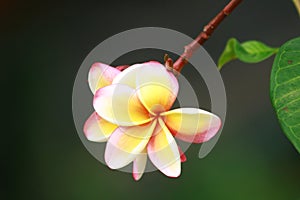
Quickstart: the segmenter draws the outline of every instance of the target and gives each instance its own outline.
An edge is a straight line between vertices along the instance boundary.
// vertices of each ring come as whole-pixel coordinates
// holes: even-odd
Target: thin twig
[[[192,55],[195,50],[199,48],[200,45],[203,45],[204,42],[209,39],[209,38],[218,26],[224,19],[227,16],[243,1],[241,0],[231,0],[224,8],[221,12],[217,14],[217,16],[213,19],[206,25],[201,33],[197,36],[195,40],[186,46],[185,45],[185,50],[183,54],[179,57],[175,63],[174,62],[173,68],[177,73],[181,73],[180,72],[184,66],[188,61],[188,60]],[[167,61],[170,62],[170,61],[171,60]]]

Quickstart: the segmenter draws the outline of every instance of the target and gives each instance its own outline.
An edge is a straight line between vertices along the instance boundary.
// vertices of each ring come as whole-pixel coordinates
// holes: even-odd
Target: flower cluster
[[[84,132],[87,139],[96,142],[107,142],[105,153],[105,161],[110,169],[119,169],[133,162],[133,176],[135,180],[139,180],[144,172],[148,156],[151,161],[161,172],[170,177],[178,177],[181,172],[181,162],[185,161],[186,157],[178,146],[174,137],[186,142],[195,143],[201,143],[207,141],[217,133],[221,125],[221,121],[218,116],[203,110],[195,108],[181,108],[170,110],[177,96],[179,88],[177,78],[162,65],[159,62],[152,61],[144,63],[132,65],[122,72],[115,68],[101,63],[95,63],[91,68],[89,72],[88,80],[90,88],[94,95],[93,104],[95,111],[87,120],[84,126]]]

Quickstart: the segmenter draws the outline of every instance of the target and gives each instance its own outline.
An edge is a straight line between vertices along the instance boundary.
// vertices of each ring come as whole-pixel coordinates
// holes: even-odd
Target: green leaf
[[[300,154],[300,37],[291,40],[286,43],[280,48],[273,64],[271,75],[270,90],[270,96],[282,129],[288,138],[290,140]]]
[[[244,62],[249,63],[255,63],[260,62],[268,58],[274,54],[278,51],[278,48],[273,48],[266,45],[261,42],[252,40],[253,41],[248,41],[241,44],[234,38],[232,38],[228,40],[228,41],[225,48],[218,61],[218,67],[220,70],[223,66],[223,65],[233,60],[238,59]]]
[[[295,6],[297,10],[299,15],[300,15],[300,0],[293,0]]]

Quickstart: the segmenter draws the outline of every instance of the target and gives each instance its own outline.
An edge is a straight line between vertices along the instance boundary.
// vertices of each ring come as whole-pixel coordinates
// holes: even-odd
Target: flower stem
[[[188,61],[188,59],[193,55],[194,51],[198,49],[200,45],[203,45],[206,40],[208,40],[214,31],[223,20],[228,15],[243,1],[241,0],[231,0],[223,9],[222,11],[217,14],[215,18],[214,18],[206,25],[201,33],[197,36],[195,40],[186,46],[185,47],[184,53],[177,59],[173,66],[173,68],[177,73],[181,73],[180,72],[184,66]]]

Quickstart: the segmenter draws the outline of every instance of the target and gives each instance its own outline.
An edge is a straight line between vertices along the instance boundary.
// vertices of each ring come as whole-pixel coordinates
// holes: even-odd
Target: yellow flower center
[[[150,110],[150,112],[153,117],[158,117],[160,114],[161,113],[166,111],[164,107],[163,106],[159,104],[156,104],[152,106]]]

